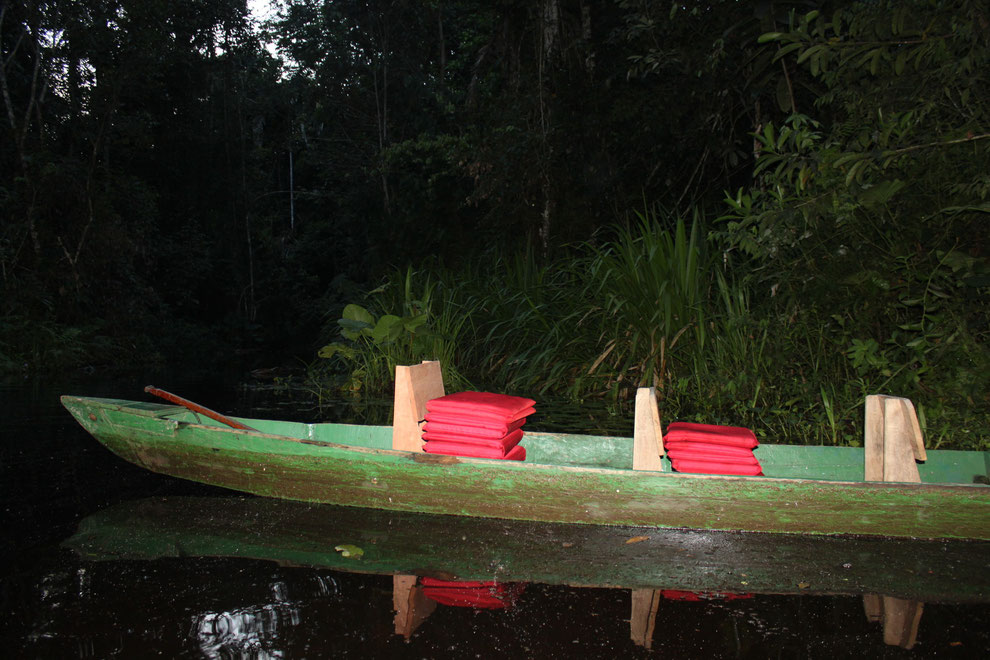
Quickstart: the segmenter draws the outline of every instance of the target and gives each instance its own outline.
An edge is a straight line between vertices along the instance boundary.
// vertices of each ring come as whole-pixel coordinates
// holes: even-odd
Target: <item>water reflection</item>
[[[395,612],[395,633],[408,640],[419,626],[440,605],[473,609],[498,610],[512,608],[525,589],[526,583],[502,583],[491,581],[442,580],[426,576],[406,575],[394,575],[393,580],[393,608]]]
[[[300,622],[298,609],[289,604],[266,604],[225,612],[207,612],[194,617],[192,623],[193,636],[198,640],[199,648],[204,657],[213,659],[250,657],[265,660],[284,657],[283,651],[272,647],[278,642],[278,630],[283,620],[289,625],[296,625]]]
[[[517,609],[533,614],[526,604],[545,596],[545,586],[533,591],[525,585],[563,585],[580,588],[590,596],[604,590],[625,601],[608,619],[595,621],[608,628],[628,626],[627,640],[644,649],[674,645],[670,634],[686,613],[730,612],[735,618],[723,634],[737,640],[751,604],[778,602],[780,596],[845,595],[861,598],[869,615],[883,624],[883,642],[908,648],[916,644],[923,602],[990,603],[990,578],[986,565],[989,543],[908,542],[873,539],[837,539],[561,525],[403,514],[240,497],[148,499],[111,508],[85,519],[67,545],[86,560],[73,581],[81,603],[98,601],[92,573],[109,561],[131,565],[134,561],[201,558],[264,560],[285,567],[309,567],[301,586],[284,578],[266,579],[253,603],[223,601],[193,611],[189,636],[204,657],[288,658],[286,649],[313,611],[342,598],[342,576],[363,574],[391,576],[391,607],[373,599],[392,619],[389,632],[410,643],[442,609],[445,629],[459,609],[518,631]]]
[[[924,603],[917,601],[900,599],[889,596],[883,596],[876,594],[866,594],[864,598],[864,606],[868,620],[872,622],[878,622],[882,624],[884,642],[889,645],[912,649],[917,641],[917,636],[923,609]]]

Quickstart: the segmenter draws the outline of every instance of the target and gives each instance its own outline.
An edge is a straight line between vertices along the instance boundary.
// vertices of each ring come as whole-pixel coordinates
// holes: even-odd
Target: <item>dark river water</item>
[[[428,658],[513,658],[632,657],[705,658],[986,657],[990,649],[990,592],[940,590],[924,602],[884,601],[890,621],[869,621],[862,593],[824,594],[802,581],[794,594],[763,587],[751,593],[670,589],[671,583],[645,589],[622,571],[626,556],[577,556],[565,566],[555,566],[566,549],[592,546],[583,527],[486,522],[319,507],[238,497],[230,492],[146,472],[115,457],[80,428],[58,402],[60,393],[144,399],[143,385],[156,384],[226,413],[314,421],[367,421],[387,424],[388,405],[381,403],[315,405],[311,395],[245,386],[222,374],[178,378],[160,374],[137,377],[64,376],[56,379],[11,379],[0,383],[0,493],[3,609],[0,630],[4,658],[326,658],[349,657]],[[946,572],[947,583],[988,582],[988,544],[925,546],[927,573]],[[533,425],[629,435],[623,417],[559,406],[533,420]],[[428,547],[446,534],[464,540],[466,551],[431,563]],[[665,534],[661,540],[670,548],[697,543],[698,536]],[[746,569],[728,566],[721,550],[724,570],[746,578]],[[905,568],[905,579],[917,581],[918,565]],[[655,542],[648,532],[625,542]],[[361,553],[365,556],[343,560],[345,550]],[[717,584],[717,570],[703,579]],[[885,556],[877,544],[870,556]],[[774,555],[772,542],[761,551]]]

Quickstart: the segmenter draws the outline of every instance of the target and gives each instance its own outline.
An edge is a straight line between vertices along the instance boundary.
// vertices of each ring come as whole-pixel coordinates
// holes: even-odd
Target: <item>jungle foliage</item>
[[[395,363],[439,356],[453,382],[572,398],[601,397],[621,405],[639,383],[661,388],[666,416],[751,424],[769,436],[799,441],[856,442],[862,395],[883,390],[916,399],[935,443],[986,444],[990,384],[987,223],[990,162],[990,17],[983,3],[961,0],[643,2],[639,0],[279,0],[263,23],[249,17],[245,0],[0,0],[0,291],[0,370],[249,356],[248,361],[320,356],[321,379],[350,391],[387,389]]]

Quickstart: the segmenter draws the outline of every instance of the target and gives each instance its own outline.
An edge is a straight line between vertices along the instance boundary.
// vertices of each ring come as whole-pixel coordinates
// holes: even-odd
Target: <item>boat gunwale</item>
[[[409,459],[419,464],[438,465],[453,465],[462,464],[508,471],[529,471],[546,470],[632,477],[651,477],[681,480],[710,480],[749,483],[756,485],[805,485],[812,484],[842,488],[855,487],[871,490],[899,490],[906,488],[916,492],[948,490],[990,491],[986,484],[955,482],[899,482],[857,481],[826,479],[805,479],[793,477],[751,476],[686,473],[604,467],[593,467],[552,463],[525,462],[473,457],[455,456],[344,444],[306,438],[192,422],[169,420],[176,422],[177,428],[194,428],[213,433],[217,432],[285,441],[358,454],[390,456]],[[122,404],[141,402],[116,399],[63,395],[61,401],[74,400],[87,405],[95,405],[127,414],[168,420],[169,416],[190,411],[181,406],[160,404],[162,409],[155,412]],[[383,425],[345,424],[321,421],[318,425],[382,429],[391,427]],[[233,417],[242,422],[260,421],[315,426],[313,423]],[[588,434],[580,434],[533,432],[533,435],[567,436],[572,435],[589,437]],[[247,445],[244,450],[260,454],[280,453],[266,450],[257,450]],[[589,436],[595,437],[611,437],[632,441],[628,436]],[[766,445],[801,447],[803,445]]]

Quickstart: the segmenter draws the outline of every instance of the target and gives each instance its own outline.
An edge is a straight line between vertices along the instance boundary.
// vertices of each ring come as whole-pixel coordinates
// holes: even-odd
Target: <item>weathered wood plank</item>
[[[444,396],[444,389],[440,365],[439,361],[425,361],[418,365],[406,366],[396,366],[393,417],[392,448],[397,450],[418,452],[422,451],[422,431],[426,410],[426,401]]]
[[[884,642],[889,645],[912,649],[916,643],[917,635],[924,604],[922,602],[900,599],[888,596],[883,596],[882,601]]]
[[[660,590],[648,589],[633,589],[631,595],[630,638],[637,645],[651,650],[656,624],[657,613],[662,595]]]
[[[435,611],[437,603],[425,596],[421,586],[417,584],[418,579],[417,575],[393,575],[393,602],[395,633],[409,639],[419,626]]]
[[[635,402],[634,427],[633,469],[642,470],[661,471],[664,452],[661,427],[655,388],[638,388]]]
[[[883,398],[879,395],[867,395],[865,403],[865,423],[864,438],[865,460],[865,480],[870,481],[883,481],[884,447],[884,430],[885,426]]]
[[[871,481],[904,482],[918,482],[922,480],[915,460],[926,461],[927,455],[914,406],[909,399],[882,395],[871,395],[866,397],[864,444],[865,450],[865,479]]]
[[[913,406],[909,409],[904,398],[883,397],[884,412],[883,473],[883,481],[909,483],[916,483],[921,481],[916,461],[917,447],[914,430],[915,426],[912,422]]]

